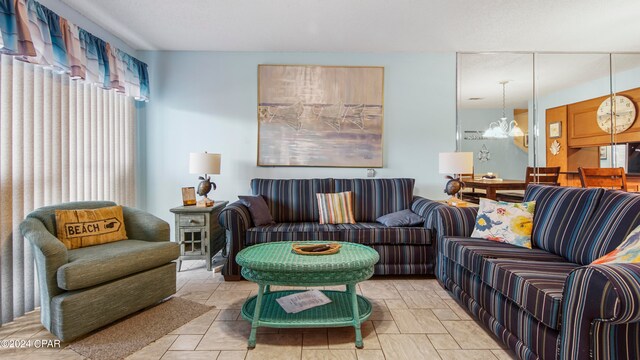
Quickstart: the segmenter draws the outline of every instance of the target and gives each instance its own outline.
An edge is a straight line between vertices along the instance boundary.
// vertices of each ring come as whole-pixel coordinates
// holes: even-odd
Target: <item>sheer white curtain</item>
[[[135,205],[135,109],[133,98],[89,84],[70,80],[68,75],[55,73],[43,67],[21,62],[9,56],[0,55],[0,297],[1,323],[6,323],[40,305],[30,244],[21,235],[18,227],[26,214],[39,207],[63,202],[86,200],[111,200],[124,205]]]

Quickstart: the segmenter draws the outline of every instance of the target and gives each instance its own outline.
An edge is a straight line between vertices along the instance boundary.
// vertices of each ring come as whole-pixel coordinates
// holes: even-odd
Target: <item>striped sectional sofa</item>
[[[235,261],[235,256],[242,248],[256,244],[275,241],[290,241],[321,240],[354,242],[371,246],[380,254],[380,261],[375,267],[375,274],[433,274],[435,258],[431,228],[432,221],[429,216],[435,208],[445,205],[413,195],[414,179],[403,178],[389,179],[252,179],[251,188],[254,195],[262,195],[265,200],[276,223],[272,225],[254,226],[248,209],[238,201],[227,206],[219,216],[219,222],[226,230],[229,258],[223,270],[225,280],[240,280],[240,268]],[[357,224],[320,225],[316,197],[316,193],[329,193],[351,191],[354,195],[354,214]],[[410,209],[425,219],[425,226],[411,227],[387,227],[375,221],[382,215],[406,209]]]
[[[487,240],[470,238],[478,209],[442,207],[435,210],[434,219],[438,235],[437,267],[436,274],[438,280],[492,332],[515,352],[520,359],[640,359],[640,264],[610,264],[590,265],[591,262],[616,248],[634,228],[640,225],[640,195],[619,191],[530,185],[525,194],[525,201],[537,200],[532,239],[534,249],[527,249]]]

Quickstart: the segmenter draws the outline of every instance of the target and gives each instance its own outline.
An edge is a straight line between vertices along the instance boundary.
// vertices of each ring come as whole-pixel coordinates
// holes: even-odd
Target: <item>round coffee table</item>
[[[355,330],[355,345],[359,348],[363,347],[361,324],[371,315],[371,303],[365,298],[356,294],[356,284],[369,278],[373,275],[375,265],[379,260],[378,252],[369,247],[359,244],[340,242],[342,246],[338,253],[330,255],[299,255],[292,251],[292,242],[274,242],[250,246],[240,251],[236,257],[236,262],[242,267],[241,275],[249,281],[257,282],[259,286],[257,295],[248,299],[242,307],[242,317],[253,323],[248,343],[249,348],[255,347],[257,327],[261,326],[281,328],[330,327],[353,326]],[[346,291],[321,291],[333,301],[328,304],[291,314],[286,313],[276,301],[277,298],[306,290],[270,291],[270,285],[293,286],[323,286],[346,285]]]

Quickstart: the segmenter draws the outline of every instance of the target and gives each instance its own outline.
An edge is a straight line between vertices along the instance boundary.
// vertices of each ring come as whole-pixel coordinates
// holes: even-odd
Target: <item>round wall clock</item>
[[[636,109],[632,100],[627,97],[618,95],[606,99],[601,103],[597,111],[597,121],[598,125],[604,132],[616,134],[624,132],[632,126],[636,118]],[[615,119],[612,126],[612,113],[615,114]]]

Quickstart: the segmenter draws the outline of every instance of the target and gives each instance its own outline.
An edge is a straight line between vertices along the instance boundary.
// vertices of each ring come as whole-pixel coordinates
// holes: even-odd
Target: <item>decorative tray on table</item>
[[[337,253],[342,245],[335,243],[321,243],[307,244],[293,243],[292,246],[293,251],[298,254],[303,255],[328,255]]]

